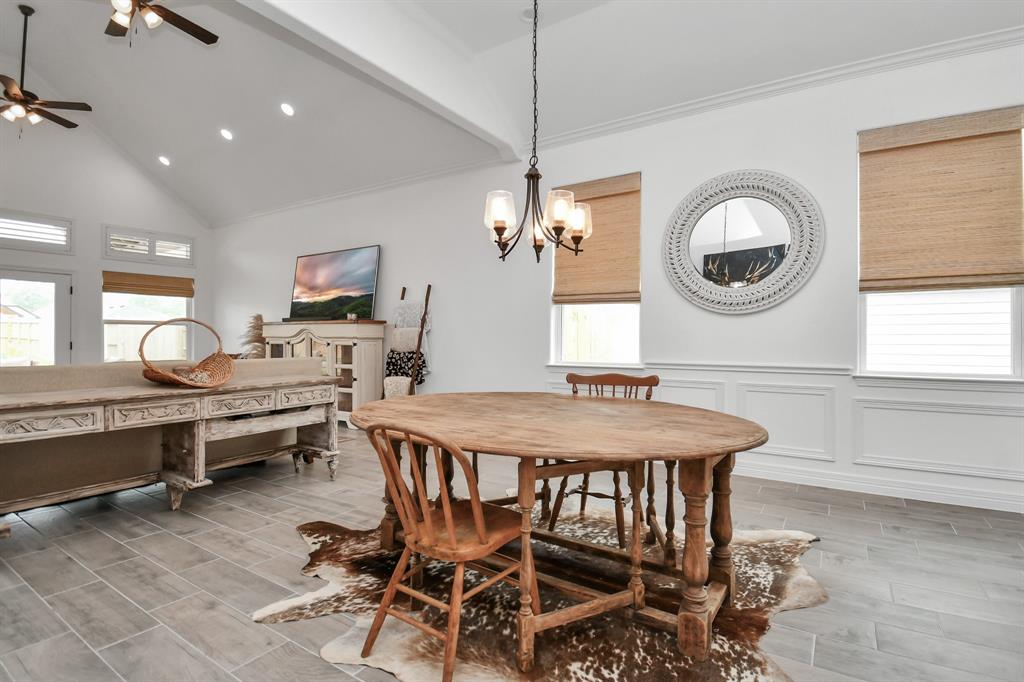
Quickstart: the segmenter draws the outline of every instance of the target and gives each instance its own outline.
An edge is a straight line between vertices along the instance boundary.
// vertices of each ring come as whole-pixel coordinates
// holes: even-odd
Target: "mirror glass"
[[[731,198],[714,206],[699,219],[690,235],[689,250],[691,262],[703,278],[719,286],[737,288],[751,285],[762,281],[782,264],[788,252],[791,239],[790,228],[784,214],[770,202],[750,197]]]

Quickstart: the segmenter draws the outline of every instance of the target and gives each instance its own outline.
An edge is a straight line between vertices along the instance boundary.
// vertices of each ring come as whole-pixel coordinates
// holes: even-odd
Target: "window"
[[[0,270],[0,366],[28,366],[66,364],[70,362],[70,301],[71,277],[67,274],[36,272],[16,270]]]
[[[104,362],[139,361],[138,347],[143,336],[155,323],[177,318],[190,317],[194,287],[191,278],[166,277],[104,271],[103,280]],[[175,324],[161,327],[146,340],[146,357],[150,360],[185,360],[191,356],[190,332],[186,324]]]
[[[1024,197],[1024,107],[1016,106],[862,131],[859,135],[859,287],[861,294],[861,370],[874,373],[991,378],[1022,378],[1024,359],[1022,348],[1024,264]]]
[[[554,250],[554,283],[552,297],[554,308],[552,331],[552,356],[555,362],[571,364],[636,364],[640,362],[639,323],[640,280],[640,173],[625,175],[586,182],[559,188],[572,191],[576,202],[590,204],[594,234],[582,243],[579,256],[559,248]]]
[[[570,364],[636,364],[640,362],[639,304],[626,303],[622,304],[574,304],[555,306],[555,327],[556,331],[555,362]]]
[[[71,221],[0,210],[0,248],[6,248],[71,254]]]
[[[1023,321],[1020,288],[982,288],[961,290],[870,293],[862,295],[862,326],[864,330],[862,369],[869,372],[908,375],[955,375],[1008,377],[1021,376],[1020,352]]]
[[[135,230],[106,225],[104,234],[105,244],[104,254],[108,258],[146,262],[154,262],[178,265],[193,265],[193,240],[188,237]]]

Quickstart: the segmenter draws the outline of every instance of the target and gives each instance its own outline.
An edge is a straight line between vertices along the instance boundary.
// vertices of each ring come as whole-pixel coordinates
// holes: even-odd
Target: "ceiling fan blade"
[[[45,109],[33,108],[32,111],[44,118],[60,125],[66,128],[77,128],[79,125],[62,117],[47,111]]]
[[[107,35],[115,37],[123,37],[127,35],[129,28],[119,24],[111,19],[108,24],[104,32]]]
[[[219,40],[218,36],[189,20],[181,16],[161,5],[152,4],[148,4],[147,7],[163,19],[167,23],[185,32],[195,38],[208,45],[214,44]]]
[[[0,84],[2,84],[9,99],[20,100],[24,98],[24,96],[17,83],[10,77],[0,74]]]
[[[46,100],[37,100],[32,103],[33,106],[46,107],[52,109],[57,109],[83,111],[92,111],[92,107],[86,103],[76,102],[50,101]]]

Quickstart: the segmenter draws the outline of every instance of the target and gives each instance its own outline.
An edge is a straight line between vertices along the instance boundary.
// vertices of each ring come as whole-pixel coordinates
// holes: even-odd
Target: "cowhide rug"
[[[798,560],[816,538],[801,531],[736,531],[732,544],[738,584],[732,607],[723,607],[716,621],[710,658],[702,663],[677,652],[675,634],[654,629],[610,613],[537,634],[534,672],[520,675],[515,666],[515,615],[519,606],[517,588],[501,583],[483,591],[463,606],[455,679],[518,682],[525,680],[638,681],[664,680],[781,682],[789,679],[757,645],[775,612],[817,605],[827,599],[824,590],[804,569]],[[328,585],[316,592],[272,604],[252,614],[255,621],[269,623],[304,619],[342,612],[357,617],[357,625],[322,648],[320,656],[332,663],[361,664],[386,670],[405,682],[440,680],[443,643],[396,619],[387,618],[370,657],[362,660],[360,651],[373,616],[399,554],[380,550],[378,530],[353,530],[325,522],[304,523],[297,529],[313,550],[302,573],[328,580]],[[535,541],[535,558],[541,571],[558,566],[611,586],[624,585],[628,576],[619,564]],[[614,519],[596,512],[560,520],[558,531],[569,536],[615,546]],[[673,579],[646,573],[647,601],[674,611],[680,584]],[[453,565],[436,562],[425,569],[426,593],[447,602]],[[541,584],[541,600],[544,611],[570,605],[574,602]],[[447,616],[432,607],[424,607],[417,616],[444,630]],[[481,574],[466,569],[466,590],[483,581]],[[660,552],[654,547],[644,548],[650,557]]]

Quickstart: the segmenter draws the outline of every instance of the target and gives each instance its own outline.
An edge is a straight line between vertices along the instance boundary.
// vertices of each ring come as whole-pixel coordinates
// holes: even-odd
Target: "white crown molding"
[[[823,69],[660,108],[581,128],[538,138],[538,148],[547,149],[680,118],[813,87],[959,56],[1003,48],[1024,43],[1024,25],[930,45]]]
[[[493,160],[484,160],[452,165],[439,169],[426,171],[366,185],[301,201],[262,211],[254,212],[238,218],[232,218],[212,224],[212,229],[220,229],[251,220],[297,209],[355,196],[380,192],[437,178],[492,166],[497,162]]]
[[[751,373],[832,375],[847,376],[852,374],[852,368],[845,366],[798,364],[757,363],[698,362],[658,360],[644,363],[647,369],[660,369],[694,371],[730,372]]]
[[[824,469],[768,463],[746,463],[739,454],[734,472],[738,476],[752,476],[791,483],[820,486],[850,491],[982,508],[1003,510],[1020,513],[1024,511],[1024,495],[996,492],[988,490],[968,489],[961,485],[947,485],[914,481],[906,481],[848,473],[830,468]]]
[[[1024,25],[860,61],[678,104],[538,139],[538,148],[551,148],[730,106],[834,82],[958,56],[1024,44]],[[396,188],[503,163],[501,160],[490,159],[461,164],[405,176],[289,204],[279,207],[219,221],[203,221],[216,229],[298,208]],[[647,363],[648,367],[672,363]],[[851,368],[845,368],[844,374],[852,373]],[[525,143],[518,151],[527,150]],[[832,371],[812,373],[841,373]]]

